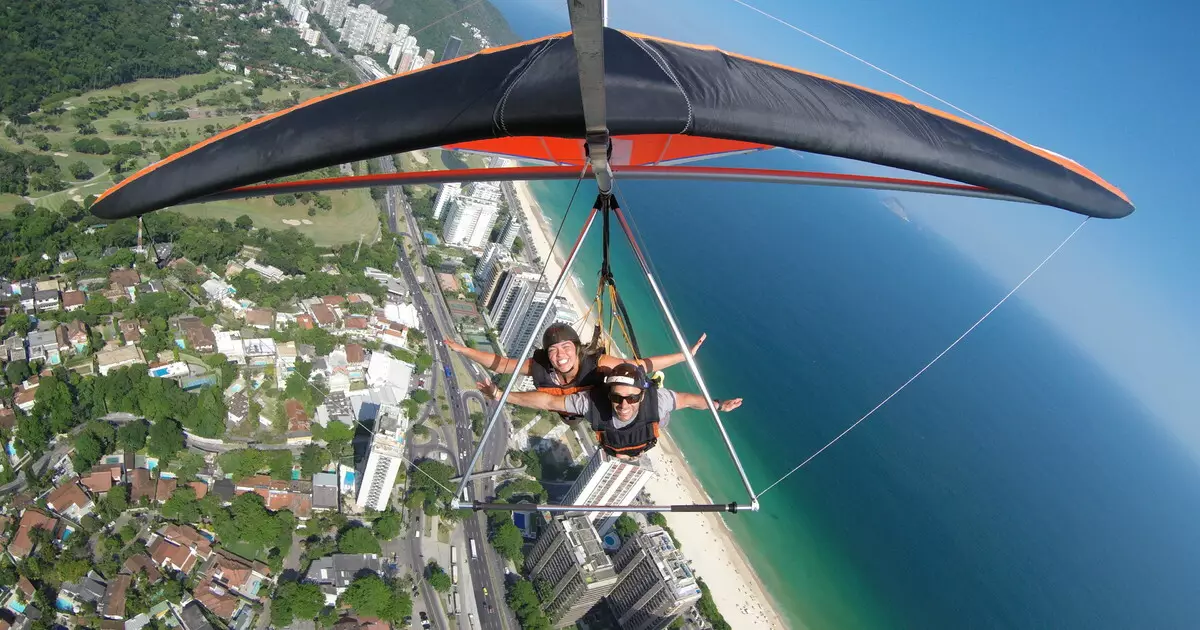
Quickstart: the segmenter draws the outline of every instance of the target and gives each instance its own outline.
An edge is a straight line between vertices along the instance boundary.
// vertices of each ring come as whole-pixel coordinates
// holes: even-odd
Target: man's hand
[[[696,354],[704,342],[706,338],[706,333],[701,335],[698,341],[694,344],[690,350],[693,357]]]
[[[718,410],[722,412],[726,412],[731,411],[741,406],[742,402],[742,398],[736,398],[734,399],[716,401]]]
[[[501,393],[500,389],[492,382],[488,381],[489,382],[477,382],[477,386],[484,396],[492,400],[499,400]]]
[[[444,338],[444,343],[447,348],[457,353],[461,353],[464,348],[465,347],[461,345],[449,338]]]

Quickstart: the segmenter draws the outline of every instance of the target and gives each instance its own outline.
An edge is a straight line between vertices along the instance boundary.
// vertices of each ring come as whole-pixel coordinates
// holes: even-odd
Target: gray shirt
[[[657,405],[660,428],[665,429],[669,421],[669,414],[676,409],[676,397],[675,392],[662,388],[657,388]],[[566,411],[574,415],[585,416],[593,405],[592,399],[588,392],[580,392],[566,396],[565,402]],[[615,428],[619,429],[629,425],[634,420],[622,421],[614,415],[613,420]]]

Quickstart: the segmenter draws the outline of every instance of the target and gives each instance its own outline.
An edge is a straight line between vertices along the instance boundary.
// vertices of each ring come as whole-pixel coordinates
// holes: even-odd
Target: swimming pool
[[[74,602],[69,599],[64,598],[60,596],[56,599],[55,606],[57,609],[66,612],[74,612],[75,607]]]

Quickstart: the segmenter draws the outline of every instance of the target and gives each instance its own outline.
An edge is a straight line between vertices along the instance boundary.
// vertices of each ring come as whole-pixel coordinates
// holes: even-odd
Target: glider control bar
[[[962,184],[912,179],[831,173],[747,168],[683,166],[614,166],[612,171],[627,180],[722,181],[812,185],[926,193],[970,197],[1035,204],[1039,202],[979,187]],[[580,166],[534,166],[529,167],[467,169],[391,173],[262,184],[241,187],[183,202],[189,204],[282,194],[385,186],[458,182],[575,180],[580,176]]]

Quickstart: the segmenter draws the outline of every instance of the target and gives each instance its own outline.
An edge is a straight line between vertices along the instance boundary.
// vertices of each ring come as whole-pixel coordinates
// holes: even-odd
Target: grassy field
[[[99,90],[88,92],[80,96],[69,99],[64,103],[68,106],[74,103],[86,103],[89,97],[95,97],[99,98],[137,92],[141,94],[148,94],[160,90],[175,92],[182,86],[192,87],[208,82],[216,78],[229,75],[223,72],[215,70],[204,74],[186,75],[174,78],[160,78],[142,79],[134,82]]]
[[[291,227],[312,238],[319,245],[332,245],[357,241],[361,235],[366,243],[372,243],[379,238],[378,210],[368,191],[364,189],[354,190],[328,192],[333,201],[333,209],[328,212],[318,212],[316,216],[307,216],[307,207],[299,204],[291,206],[277,206],[271,198],[257,198],[181,206],[172,209],[187,215],[210,218],[224,218],[232,222],[243,213],[251,217],[255,226],[282,230]],[[300,225],[285,225],[285,221],[301,221]]]
[[[229,552],[248,560],[258,560],[264,562],[268,560],[266,550],[258,549],[242,541],[234,542],[222,542],[221,545]]]
[[[333,210],[308,216],[308,207],[301,204],[279,207],[269,198],[238,200],[173,208],[187,215],[233,220],[244,214],[252,217],[256,226],[277,229],[292,227],[309,236],[319,245],[332,245],[357,241],[363,235],[368,243],[376,241],[379,234],[378,209],[367,190],[328,192],[333,201]],[[42,132],[52,145],[49,151],[39,152],[28,142],[22,145],[7,137],[0,137],[0,149],[12,151],[28,151],[52,156],[61,169],[68,189],[53,193],[36,192],[26,198],[36,205],[57,209],[67,198],[81,202],[87,195],[101,193],[113,184],[106,161],[110,156],[80,154],[70,149],[76,135],[69,113],[59,117],[58,124],[62,131]],[[194,97],[170,107],[190,107],[192,117],[186,120],[166,121],[138,121],[132,110],[117,110],[92,123],[99,137],[110,143],[138,140],[147,148],[157,139],[168,145],[183,138],[195,142],[205,138],[209,125],[212,129],[242,124],[244,116],[240,114],[216,116],[213,108],[196,109]],[[64,105],[68,108],[86,103],[91,96],[98,98],[136,92],[145,95],[160,90],[175,92],[182,86],[194,87],[228,74],[214,72],[168,79],[146,79],[111,88],[89,92],[67,100]],[[292,90],[298,90],[302,101],[318,96],[324,91],[285,83],[280,88],[266,89],[260,98],[265,102],[288,98]],[[111,125],[118,121],[141,125],[157,135],[143,138],[131,135],[119,136],[111,132]],[[68,166],[79,161],[87,163],[94,176],[85,181],[72,181]],[[15,205],[25,200],[15,195],[0,195],[0,214],[9,213]],[[217,90],[244,89],[249,82],[236,77],[232,82],[220,86]],[[149,152],[138,160],[137,169],[159,158],[156,154]],[[212,92],[200,93],[199,98],[211,98]]]

